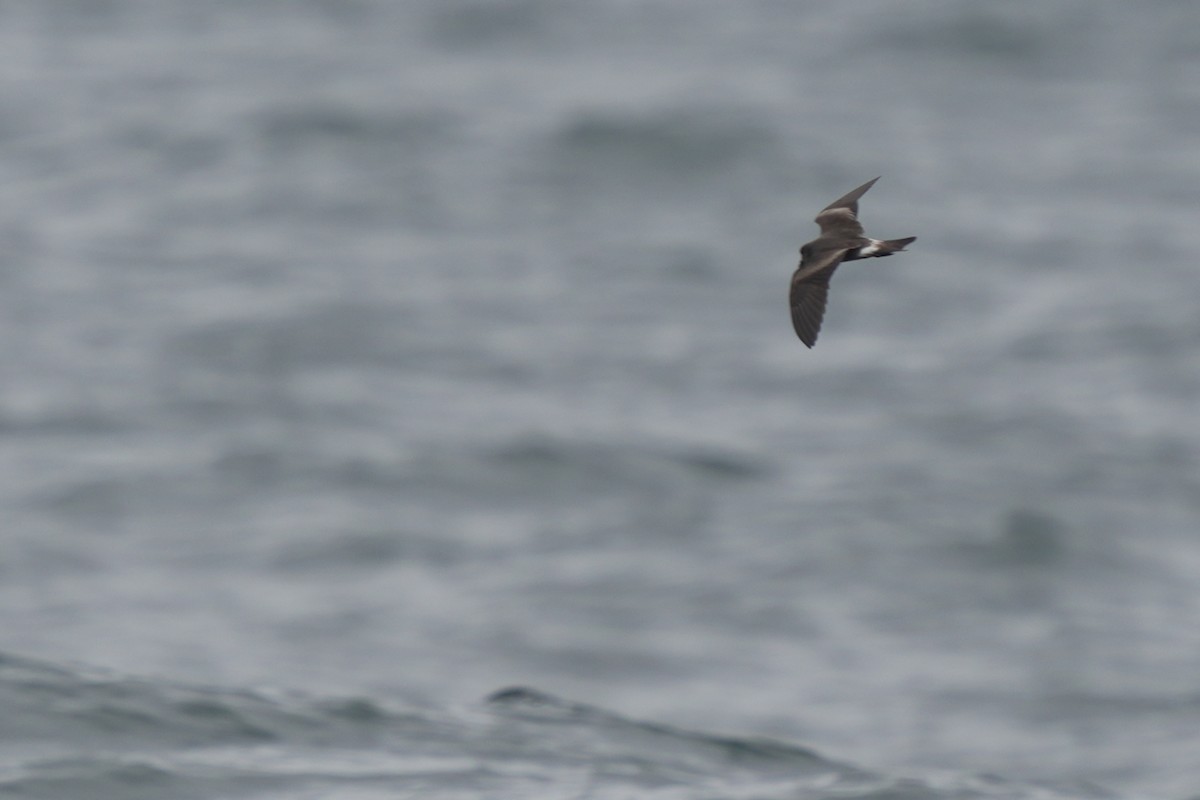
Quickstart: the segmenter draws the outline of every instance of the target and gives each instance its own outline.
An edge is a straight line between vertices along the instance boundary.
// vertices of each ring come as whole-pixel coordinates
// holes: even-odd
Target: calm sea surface
[[[1165,0],[859,1],[845,3],[491,0],[233,2],[16,0],[0,5],[0,795],[34,798],[1196,798],[1200,788],[1200,4]],[[919,236],[906,254],[839,269],[819,346],[803,348],[788,322],[787,282],[818,208],[878,174],[859,214],[876,237]]]

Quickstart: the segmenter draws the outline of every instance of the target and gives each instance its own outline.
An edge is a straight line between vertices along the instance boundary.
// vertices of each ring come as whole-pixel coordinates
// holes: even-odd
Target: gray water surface
[[[0,784],[24,797],[80,796],[62,770],[121,798],[146,774],[154,797],[825,796],[1195,796],[1200,780],[1200,226],[1200,5],[1162,1],[743,3],[470,1],[237,3],[125,0],[97,3],[24,1],[0,7],[0,508],[0,665]],[[873,236],[919,236],[906,254],[840,268],[819,345],[809,352],[790,331],[786,284],[818,208],[880,173],[859,214]],[[254,747],[238,725],[203,728],[161,696],[213,694],[219,719],[275,703]],[[807,752],[737,779],[720,748],[690,755],[694,735]],[[139,718],[119,744],[74,732],[79,716],[65,696]],[[311,708],[341,704],[386,719],[415,717],[416,729],[366,735]],[[482,697],[516,684],[516,706],[552,710],[528,731]],[[444,769],[410,761],[439,719],[454,730],[431,755]],[[347,762],[376,764],[378,782],[337,781]],[[124,686],[120,701],[95,700],[94,682]],[[626,784],[630,741],[647,770]],[[560,717],[580,726],[588,745],[572,745]],[[622,724],[673,731],[642,741]]]

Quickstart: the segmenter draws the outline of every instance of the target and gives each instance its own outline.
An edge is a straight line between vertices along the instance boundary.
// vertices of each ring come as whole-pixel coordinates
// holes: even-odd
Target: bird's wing
[[[857,188],[847,193],[824,208],[823,211],[841,208],[849,209],[851,213],[856,215],[858,210],[857,202],[874,184],[880,177],[876,177]]]
[[[812,348],[817,340],[825,311],[830,280],[848,249],[837,249],[825,250],[815,258],[805,259],[796,270],[792,278],[790,293],[791,316],[796,334],[807,347]]]
[[[863,232],[862,225],[857,221],[858,201],[873,185],[879,178],[877,177],[844,195],[827,206],[818,214],[814,221],[819,225],[823,234],[831,232],[849,237],[861,236]]]
[[[841,239],[854,240],[863,236],[863,227],[852,212],[844,208],[838,208],[823,211],[815,218],[815,222],[820,226],[822,236],[833,236]]]

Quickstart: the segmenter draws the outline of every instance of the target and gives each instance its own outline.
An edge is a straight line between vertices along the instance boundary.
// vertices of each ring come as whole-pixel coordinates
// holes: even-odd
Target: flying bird
[[[879,240],[866,237],[857,216],[859,199],[878,181],[878,176],[846,194],[823,209],[814,220],[822,230],[819,236],[801,247],[801,261],[791,280],[790,299],[792,322],[797,335],[806,346],[811,348],[815,345],[824,316],[830,280],[837,267],[843,262],[873,257],[884,257],[903,250],[907,245],[916,240],[916,236],[890,240]]]

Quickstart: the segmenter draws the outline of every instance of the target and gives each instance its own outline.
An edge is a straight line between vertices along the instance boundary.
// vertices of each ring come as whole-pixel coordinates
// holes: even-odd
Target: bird
[[[801,260],[791,279],[790,303],[793,326],[800,340],[810,349],[815,345],[824,317],[830,280],[837,267],[843,262],[874,257],[885,257],[901,251],[918,237],[883,240],[866,237],[858,218],[858,200],[878,181],[876,177],[829,204],[814,218],[822,233],[800,248]]]

